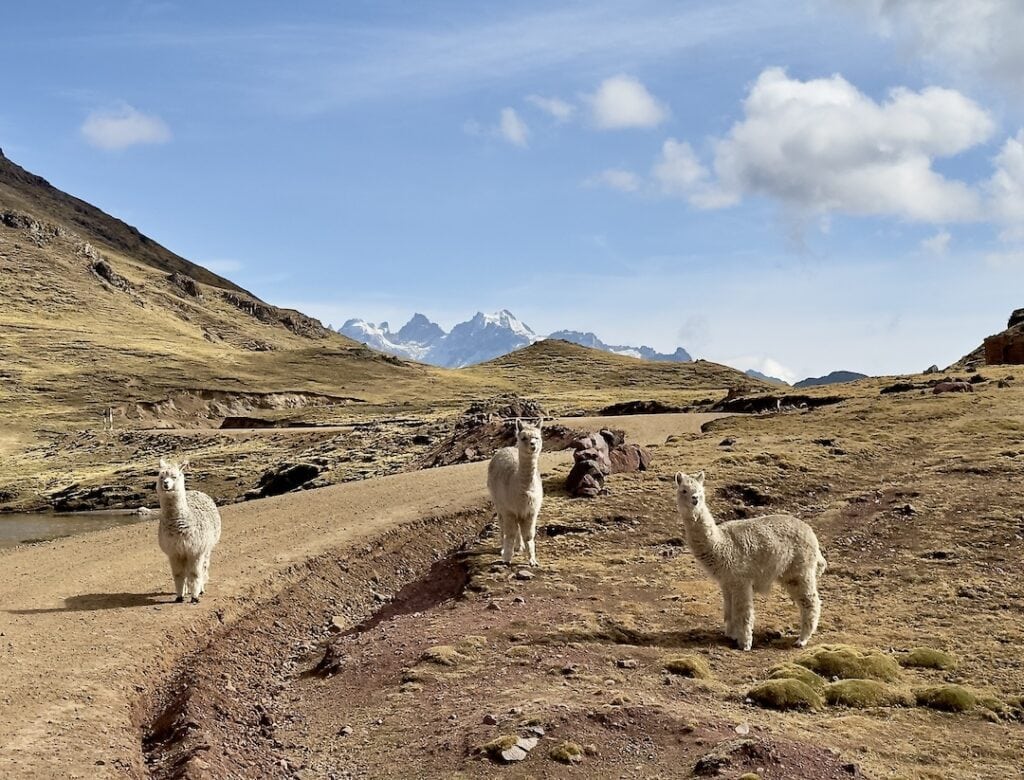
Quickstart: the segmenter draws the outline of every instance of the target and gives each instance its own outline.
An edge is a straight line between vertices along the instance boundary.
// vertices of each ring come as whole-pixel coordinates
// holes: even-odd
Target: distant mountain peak
[[[338,331],[381,352],[445,367],[459,367],[487,361],[544,339],[507,308],[489,313],[478,311],[469,320],[459,323],[448,333],[422,313],[415,313],[397,333],[392,333],[386,321],[377,325],[358,318],[349,319]],[[681,346],[669,354],[660,353],[648,346],[633,347],[604,344],[594,333],[564,330],[551,334],[548,339],[559,339],[591,348],[642,359],[669,362],[687,362],[693,359]]]

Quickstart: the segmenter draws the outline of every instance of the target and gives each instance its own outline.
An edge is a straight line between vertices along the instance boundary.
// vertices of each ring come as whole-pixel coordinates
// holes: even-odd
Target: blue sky
[[[170,248],[237,281],[271,302],[299,308],[336,325],[353,316],[399,324],[419,310],[448,327],[479,310],[510,309],[539,333],[565,328],[592,330],[609,343],[644,343],[795,378],[838,368],[893,374],[951,362],[997,330],[1024,298],[1024,7],[1013,0],[850,0],[678,2],[158,2],[24,3],[5,11],[0,67],[8,76],[0,116],[0,144],[9,158],[127,221]]]

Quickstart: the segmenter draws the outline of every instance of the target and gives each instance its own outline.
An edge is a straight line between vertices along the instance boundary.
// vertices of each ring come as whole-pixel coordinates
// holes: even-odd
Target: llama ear
[[[517,417],[516,419],[515,417],[515,432],[518,434],[522,429],[522,424],[521,419]]]
[[[168,468],[168,464],[167,462],[164,458],[160,458],[160,470],[164,470]]]
[[[184,473],[188,468],[190,464],[188,459],[186,459],[181,462],[179,466],[179,470]]]
[[[705,478],[705,473],[702,469],[696,476],[697,482],[703,486]]]
[[[683,472],[677,472],[675,475],[675,483],[677,486],[681,485],[683,480],[684,476]]]

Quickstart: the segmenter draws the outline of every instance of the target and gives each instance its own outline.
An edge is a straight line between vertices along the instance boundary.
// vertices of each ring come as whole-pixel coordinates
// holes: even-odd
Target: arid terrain
[[[973,392],[932,394],[943,374],[861,380],[790,396],[715,363],[651,364],[553,340],[469,369],[440,370],[375,354],[300,314],[267,304],[0,159],[0,510],[154,507],[153,479],[159,457],[190,457],[189,485],[211,493],[223,507],[224,536],[214,555],[209,592],[199,606],[176,605],[151,516],[131,525],[0,551],[0,772],[4,777],[273,778],[475,777],[1018,778],[1024,747],[1024,504],[1024,377],[1018,368],[973,362],[950,374],[970,382]],[[807,651],[793,648],[796,609],[778,591],[759,599],[754,649],[740,653],[722,637],[719,594],[688,552],[674,504],[673,473],[706,470],[711,509],[720,521],[778,511],[794,513],[815,527],[830,565],[822,580],[823,622]],[[514,393],[543,409],[551,434],[611,427],[651,449],[650,469],[610,476],[596,499],[571,499],[563,487],[573,459],[567,450],[545,452],[540,465],[546,493],[537,545],[540,567],[502,566],[485,486],[487,447],[457,433]],[[654,400],[676,414],[600,416],[605,406]],[[113,431],[104,429],[102,413],[113,409]]]

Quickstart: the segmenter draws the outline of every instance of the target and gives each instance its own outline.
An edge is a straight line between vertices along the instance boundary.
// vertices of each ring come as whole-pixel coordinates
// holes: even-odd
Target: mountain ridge
[[[388,322],[374,323],[357,318],[346,321],[337,332],[385,353],[442,367],[455,368],[482,363],[545,339],[564,341],[597,350],[639,359],[660,362],[691,362],[693,357],[681,346],[672,353],[661,353],[648,346],[608,345],[592,332],[561,330],[544,337],[536,333],[507,309],[490,314],[478,312],[469,320],[457,324],[447,333],[423,314],[417,312],[398,332],[392,332]]]

